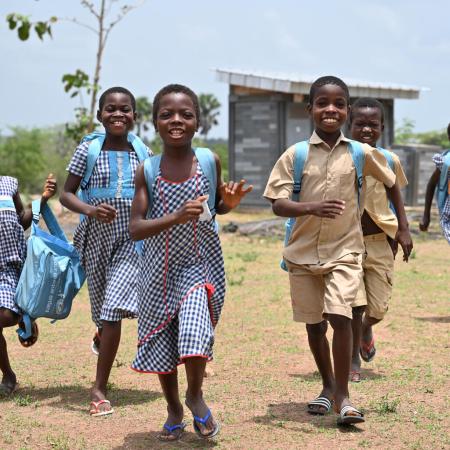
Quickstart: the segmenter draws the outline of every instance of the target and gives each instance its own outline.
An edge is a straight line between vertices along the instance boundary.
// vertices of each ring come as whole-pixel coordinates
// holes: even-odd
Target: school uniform
[[[144,241],[139,282],[138,351],[131,368],[139,372],[167,374],[175,371],[178,364],[183,363],[186,358],[195,356],[210,360],[213,356],[214,328],[220,316],[225,296],[225,277],[223,257],[220,242],[213,219],[208,221],[191,221],[185,224],[178,224]],[[154,182],[150,218],[155,219],[176,211],[187,201],[209,193],[209,182],[198,163],[194,176],[182,182],[172,182],[163,178],[160,170]]]
[[[135,171],[140,163],[135,151],[102,150],[96,162],[86,190],[92,193],[89,197],[89,204],[95,206],[105,202],[116,209],[117,215],[113,223],[105,224],[93,218],[85,217],[76,228],[73,241],[80,255],[80,260],[86,274],[91,307],[92,319],[98,327],[102,327],[102,321],[119,321],[124,318],[132,318],[137,316],[137,276],[139,268],[139,258],[128,230],[132,199],[122,197],[123,190],[134,186]],[[71,174],[82,177],[86,170],[88,150],[90,142],[88,141],[78,146],[67,168]],[[109,187],[116,186],[114,198],[103,198],[95,195],[95,190]]]
[[[353,307],[367,305],[366,312],[368,316],[379,320],[383,319],[388,309],[388,305],[392,294],[393,281],[394,261],[392,250],[388,242],[388,237],[394,240],[398,227],[397,215],[391,209],[384,185],[371,177],[366,177],[364,183],[364,209],[373,221],[383,232],[364,236],[366,254],[363,260],[363,277]],[[396,176],[396,181],[400,189],[404,188],[408,183],[399,159],[394,153],[390,152],[394,163],[394,172]]]
[[[445,203],[440,215],[440,224],[443,231],[445,237],[450,245],[450,171],[448,171],[447,184],[449,190],[449,194],[446,199]],[[444,157],[442,153],[438,153],[433,156],[433,161],[438,169],[442,172],[443,162]]]
[[[324,313],[342,315],[352,319],[351,304],[354,300],[359,286],[362,272],[362,255],[364,251],[359,211],[355,168],[348,147],[349,140],[341,134],[332,150],[314,131],[309,141],[309,151],[304,167],[299,202],[310,202],[337,199],[345,201],[345,209],[342,214],[334,219],[321,218],[313,215],[308,215],[297,217],[288,245],[284,248],[283,257],[288,267],[294,320],[311,324],[321,323]],[[295,145],[286,150],[276,163],[272,171],[263,196],[271,200],[291,198],[293,189],[293,174]],[[372,147],[362,144],[365,156],[363,176],[370,175],[390,187],[395,184],[395,176],[389,168],[383,155]]]
[[[19,315],[20,311],[14,300],[16,290],[20,275],[26,255],[26,245],[23,228],[19,220],[14,203],[13,198],[18,193],[18,180],[8,176],[0,176],[0,240],[1,244],[0,249],[0,308],[7,308]]]

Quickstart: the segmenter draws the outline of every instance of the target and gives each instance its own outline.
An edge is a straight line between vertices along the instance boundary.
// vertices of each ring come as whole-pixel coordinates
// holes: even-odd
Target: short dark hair
[[[134,113],[136,110],[136,101],[134,96],[128,89],[118,86],[114,87],[112,87],[104,91],[101,95],[99,99],[99,108],[100,112],[103,109],[104,105],[107,95],[114,93],[121,93],[126,95],[130,97],[132,108]]]
[[[310,88],[309,99],[309,104],[312,105],[314,98],[318,89],[323,86],[328,85],[335,85],[341,87],[345,94],[347,102],[348,104],[350,98],[349,91],[348,87],[344,81],[334,76],[324,76],[319,78],[314,81]]]
[[[153,101],[152,119],[156,130],[157,117],[162,97],[168,94],[173,93],[182,93],[187,95],[192,100],[194,107],[197,123],[199,126],[200,122],[200,112],[199,101],[197,96],[191,89],[186,86],[179,84],[169,84],[158,91]]]
[[[353,111],[359,108],[372,108],[380,110],[381,122],[384,123],[384,108],[382,103],[376,99],[372,98],[362,97],[364,98],[358,98],[351,106],[349,118],[349,123],[351,123],[353,119]]]

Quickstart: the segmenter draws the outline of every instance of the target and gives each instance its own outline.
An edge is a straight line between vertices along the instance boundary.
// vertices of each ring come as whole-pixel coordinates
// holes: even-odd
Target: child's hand
[[[245,189],[244,188],[245,180],[242,180],[238,183],[231,181],[227,183],[222,183],[219,189],[221,198],[225,206],[231,210],[238,206],[244,196],[248,193],[252,191],[253,187],[254,186],[250,185]]]
[[[430,215],[426,216],[425,213],[422,219],[419,224],[419,227],[420,231],[427,232],[430,222]]]
[[[89,216],[94,218],[100,222],[108,224],[112,222],[116,218],[117,214],[117,212],[115,208],[110,205],[105,203],[102,203],[94,207],[92,214]]]
[[[202,202],[208,199],[207,195],[198,197],[196,200],[190,200],[184,203],[184,204],[180,209],[175,212],[176,218],[176,224],[183,224],[188,222],[192,220],[197,220],[203,211],[203,207]]]
[[[49,199],[55,195],[57,187],[56,179],[54,177],[52,173],[49,173],[46,179],[43,192],[41,197],[43,202],[44,200],[46,203]]]
[[[331,200],[326,200],[319,202],[314,202],[314,203],[311,209],[311,214],[320,217],[334,219],[342,214],[345,209],[345,201],[335,199]]]
[[[403,261],[408,262],[409,257],[413,248],[412,238],[408,229],[401,230],[399,229],[396,234],[395,238],[395,242],[397,242],[401,245],[403,252]]]

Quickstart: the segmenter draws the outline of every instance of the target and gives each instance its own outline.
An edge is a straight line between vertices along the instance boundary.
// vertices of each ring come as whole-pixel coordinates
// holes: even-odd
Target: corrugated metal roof
[[[284,93],[301,94],[309,94],[310,86],[317,77],[304,76],[292,74],[286,74],[268,73],[257,71],[250,71],[231,69],[222,69],[215,69],[217,80],[233,85]],[[410,86],[378,82],[361,81],[345,78],[343,78],[349,88],[351,97],[371,97],[385,99],[418,99],[421,91],[428,89],[414,86]]]

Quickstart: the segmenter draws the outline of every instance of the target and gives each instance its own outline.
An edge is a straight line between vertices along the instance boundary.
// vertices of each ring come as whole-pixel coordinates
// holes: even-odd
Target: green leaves
[[[29,39],[31,30],[33,29],[40,40],[43,41],[46,34],[52,39],[52,32],[50,24],[57,23],[57,17],[53,16],[47,21],[30,22],[29,16],[14,13],[10,13],[6,18],[10,30],[14,30],[17,28],[18,36],[20,40],[25,41]]]
[[[78,68],[74,74],[63,74],[62,81],[64,86],[64,90],[67,94],[71,91],[71,97],[74,97],[80,94],[81,89],[86,89],[89,94],[94,86],[89,82],[89,76],[85,72]]]

